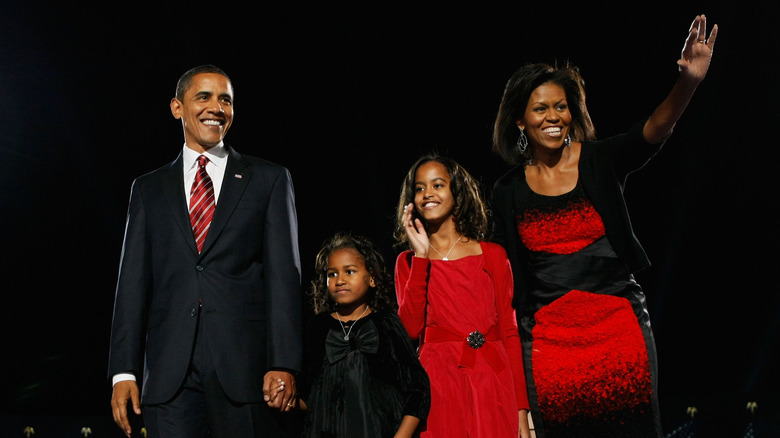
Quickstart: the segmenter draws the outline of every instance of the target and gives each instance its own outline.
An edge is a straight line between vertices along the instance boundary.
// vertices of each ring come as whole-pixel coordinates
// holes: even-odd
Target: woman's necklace
[[[446,255],[444,255],[437,250],[430,242],[429,244],[430,248],[431,248],[437,253],[441,256],[443,261],[449,261],[448,257],[451,252],[454,248],[457,243],[461,240],[462,236],[463,235],[459,235],[459,237],[452,245]]]
[[[349,336],[353,328],[356,324],[356,322],[360,319],[365,315],[369,308],[368,304],[367,306],[366,304],[366,308],[362,314],[354,321],[352,323],[349,328],[349,331],[345,330],[344,326],[345,322],[341,321],[340,317],[338,312],[335,312],[338,320],[341,322],[340,326],[344,335],[344,340],[347,341],[349,340]]]

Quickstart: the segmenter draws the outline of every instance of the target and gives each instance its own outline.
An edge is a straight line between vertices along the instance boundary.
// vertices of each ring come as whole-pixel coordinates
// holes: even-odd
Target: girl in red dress
[[[435,155],[421,157],[413,166],[404,179],[399,200],[395,236],[397,245],[407,248],[398,255],[395,268],[395,284],[401,321],[410,337],[417,342],[420,360],[431,380],[431,408],[421,437],[472,438],[530,437],[527,412],[529,408],[523,367],[521,346],[515,313],[511,305],[513,286],[511,270],[504,247],[484,241],[488,226],[488,214],[478,183],[467,171],[452,159]]]

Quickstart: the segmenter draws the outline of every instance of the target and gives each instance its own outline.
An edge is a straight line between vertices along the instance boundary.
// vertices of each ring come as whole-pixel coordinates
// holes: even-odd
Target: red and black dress
[[[644,166],[661,148],[663,144],[649,144],[643,139],[643,119],[625,133],[581,145],[578,169],[578,182],[572,191],[559,196],[546,196],[533,192],[526,180],[523,164],[516,166],[496,181],[493,189],[492,204],[494,223],[492,240],[505,247],[512,266],[514,285],[513,303],[518,319],[530,406],[537,438],[603,437],[658,438],[663,437],[657,395],[657,360],[655,344],[643,291],[633,275],[651,264],[632,227],[623,193],[627,176]]]
[[[534,193],[526,184],[527,208],[517,215],[517,232],[529,252],[529,270],[534,276],[528,304],[533,308],[521,320],[521,338],[526,340],[527,365],[532,369],[533,394],[538,410],[535,424],[542,425],[549,436],[596,436],[657,437],[652,388],[656,371],[648,359],[648,348],[654,348],[643,292],[607,240],[602,219],[578,184],[573,191],[559,196],[545,196]]]

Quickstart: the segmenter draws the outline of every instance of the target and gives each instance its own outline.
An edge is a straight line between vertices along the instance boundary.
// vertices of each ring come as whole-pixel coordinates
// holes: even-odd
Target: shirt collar
[[[203,153],[209,160],[212,163],[218,167],[224,168],[227,158],[227,151],[223,141],[221,143],[208,149]],[[183,163],[185,172],[194,167],[198,156],[201,154],[187,147],[185,142],[183,149]]]

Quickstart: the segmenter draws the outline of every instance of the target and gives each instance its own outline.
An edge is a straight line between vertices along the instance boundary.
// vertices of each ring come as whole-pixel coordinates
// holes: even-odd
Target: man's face
[[[182,100],[175,98],[170,103],[172,113],[175,118],[181,119],[187,146],[198,152],[202,152],[222,142],[233,120],[233,91],[232,84],[225,76],[214,73],[202,73],[194,76],[191,86],[186,90]]]

